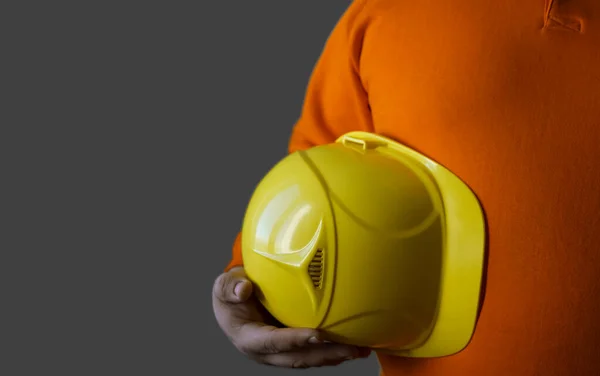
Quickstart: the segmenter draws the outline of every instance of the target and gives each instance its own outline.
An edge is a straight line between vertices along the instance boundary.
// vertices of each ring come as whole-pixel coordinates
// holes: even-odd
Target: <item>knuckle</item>
[[[270,353],[272,354],[277,353],[277,350],[273,343],[273,341],[269,339],[266,339],[263,344],[263,348],[265,353]]]
[[[278,348],[276,339],[275,332],[274,330],[271,330],[264,336],[263,345],[264,352],[273,354],[278,352]]]

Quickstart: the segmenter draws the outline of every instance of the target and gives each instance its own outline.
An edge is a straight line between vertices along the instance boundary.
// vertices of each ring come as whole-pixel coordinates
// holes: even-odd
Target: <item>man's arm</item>
[[[352,131],[372,131],[373,127],[367,96],[360,77],[360,57],[364,35],[370,20],[366,5],[369,0],[354,0],[342,16],[328,38],[321,55],[315,66],[308,84],[301,114],[293,129],[288,148],[289,153],[332,142],[345,133]],[[233,245],[232,258],[225,271],[243,265],[241,250],[241,233],[238,233]]]

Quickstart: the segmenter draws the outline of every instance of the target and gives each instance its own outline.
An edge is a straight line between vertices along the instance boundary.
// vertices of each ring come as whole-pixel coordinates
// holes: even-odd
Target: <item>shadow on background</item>
[[[4,12],[7,18],[3,58],[4,70],[3,131],[10,159],[3,176],[6,224],[3,228],[4,287],[9,287],[3,296],[4,342],[0,375],[120,376],[251,375],[293,375],[290,371],[256,365],[236,352],[218,328],[211,307],[211,284],[229,260],[232,241],[239,228],[246,205],[256,183],[286,153],[288,137],[300,111],[308,78],[331,30],[347,6],[348,0],[269,1],[119,2],[41,3],[35,6],[17,2]],[[374,357],[338,367],[305,371],[306,375],[376,375],[378,367]]]

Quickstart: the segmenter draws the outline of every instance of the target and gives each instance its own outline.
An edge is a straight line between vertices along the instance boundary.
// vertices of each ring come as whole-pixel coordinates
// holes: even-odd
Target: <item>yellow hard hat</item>
[[[271,169],[258,185],[249,202],[242,228],[242,252],[245,270],[254,285],[259,300],[276,319],[286,326],[317,328],[325,332],[332,341],[371,348],[394,355],[412,357],[438,357],[454,354],[465,348],[472,337],[478,312],[485,253],[485,226],[483,212],[475,195],[460,179],[443,167],[415,151],[387,138],[366,132],[350,132],[333,143],[290,154]]]

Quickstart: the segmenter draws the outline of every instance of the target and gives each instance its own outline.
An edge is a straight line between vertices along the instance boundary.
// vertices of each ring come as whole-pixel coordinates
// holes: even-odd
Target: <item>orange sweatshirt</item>
[[[467,349],[457,355],[436,359],[408,359],[378,356],[385,376],[537,376],[600,375],[600,2],[596,0],[418,0],[354,0],[330,36],[310,80],[301,117],[293,129],[289,152],[331,142],[349,130],[373,131],[405,143],[442,164],[462,178],[478,194],[486,213],[489,229],[489,254],[485,298],[475,335]],[[242,265],[238,239],[235,244],[231,266]]]

